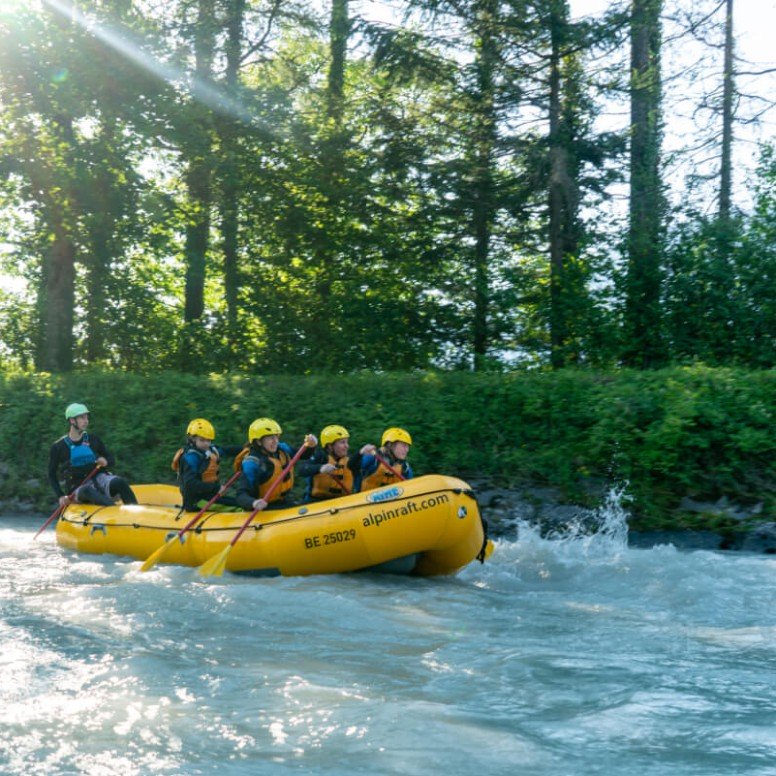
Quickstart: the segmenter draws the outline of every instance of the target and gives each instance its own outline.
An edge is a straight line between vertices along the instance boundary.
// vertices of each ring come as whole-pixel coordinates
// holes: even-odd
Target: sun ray
[[[239,120],[247,124],[261,129],[270,134],[266,124],[248,110],[236,99],[216,86],[196,78],[184,70],[164,62],[160,60],[143,47],[142,41],[125,29],[119,30],[83,13],[80,9],[61,0],[41,0],[45,5],[55,12],[77,24],[127,59],[179,90],[188,92],[192,97],[216,112]]]

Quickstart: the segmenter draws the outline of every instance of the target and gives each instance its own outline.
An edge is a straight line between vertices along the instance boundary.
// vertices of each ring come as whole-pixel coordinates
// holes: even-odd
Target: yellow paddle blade
[[[484,559],[488,559],[492,554],[495,548],[495,544],[492,540],[488,540],[485,548]]]
[[[160,561],[165,554],[167,550],[178,537],[175,535],[169,539],[148,557],[142,565],[140,571],[145,572],[149,570]]]
[[[221,576],[226,568],[226,562],[232,545],[228,545],[224,549],[201,565],[198,570],[199,575],[204,576]]]

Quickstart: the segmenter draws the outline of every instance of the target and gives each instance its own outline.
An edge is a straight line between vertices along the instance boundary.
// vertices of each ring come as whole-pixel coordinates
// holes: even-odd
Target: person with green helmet
[[[360,491],[365,491],[396,483],[402,479],[412,479],[413,471],[407,460],[412,441],[410,434],[404,428],[392,427],[385,430],[382,436],[380,449],[374,455],[367,454],[363,456],[361,465],[363,474]]]
[[[322,446],[316,449],[309,459],[300,463],[298,469],[300,476],[307,478],[303,503],[340,497],[356,491],[361,478],[361,468],[362,456],[374,453],[376,449],[374,444],[366,444],[357,452],[349,456],[349,431],[341,425],[328,425],[321,432],[320,441]]]
[[[98,435],[87,432],[90,416],[88,408],[83,403],[72,403],[65,409],[65,417],[69,426],[68,433],[53,443],[49,451],[48,478],[61,506],[67,506],[70,502],[113,505],[118,497],[126,504],[136,504],[137,500],[127,480],[112,474],[107,470],[116,462]],[[85,484],[81,484],[97,465],[101,470]],[[73,493],[72,500],[66,493]],[[65,490],[61,487],[64,480]]]
[[[251,423],[248,432],[248,444],[235,460],[235,472],[239,466],[242,473],[238,481],[236,499],[240,507],[247,511],[262,510],[271,505],[271,508],[283,508],[290,505],[289,496],[294,483],[293,470],[289,471],[268,501],[263,498],[268,492],[271,486],[294,456],[294,450],[286,443],[279,440],[283,430],[277,422],[269,418],[258,418]],[[317,440],[314,435],[308,435],[305,439],[307,448],[301,457],[308,458],[317,444]]]
[[[179,449],[175,454],[172,461],[172,469],[177,472],[184,510],[189,511],[197,511],[219,492],[221,485],[219,479],[219,462],[225,456],[235,457],[242,449],[242,445],[214,445],[215,435],[214,425],[204,418],[196,418],[187,425],[185,446]],[[232,496],[222,496],[212,506],[214,512],[220,507],[237,507],[237,501]]]

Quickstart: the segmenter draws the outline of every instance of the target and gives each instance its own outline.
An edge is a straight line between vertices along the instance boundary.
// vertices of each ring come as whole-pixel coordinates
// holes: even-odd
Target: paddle
[[[186,532],[192,529],[199,519],[217,499],[219,499],[240,475],[242,473],[239,469],[218,491],[192,519],[178,532],[172,536],[162,545],[147,558],[141,567],[142,572],[148,571],[161,560],[168,550],[176,540],[180,540]]]
[[[401,472],[397,472],[390,463],[376,452],[373,455],[379,463],[381,463],[391,471],[398,478],[403,481],[407,479]]]
[[[335,477],[333,471],[327,474],[335,483],[341,490],[345,495],[350,495],[351,491],[345,484]]]
[[[54,519],[56,519],[67,505],[62,505],[60,504],[33,537],[33,541],[41,534]],[[68,499],[72,499],[78,489],[87,483],[97,472],[101,468],[98,464],[86,477],[81,483],[68,494]]]
[[[198,573],[202,576],[221,576],[225,569],[228,556],[232,548],[247,529],[255,516],[260,511],[258,508],[253,510],[227,546],[221,551],[203,563],[199,568]],[[272,483],[262,499],[268,502],[270,497],[299,459],[308,443],[306,439],[295,455]]]

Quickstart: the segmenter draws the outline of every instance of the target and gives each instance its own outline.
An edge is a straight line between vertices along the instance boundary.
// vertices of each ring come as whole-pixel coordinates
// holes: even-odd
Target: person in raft
[[[360,481],[362,456],[376,452],[375,445],[369,444],[365,445],[357,452],[349,456],[349,431],[341,425],[328,425],[321,432],[320,441],[321,447],[316,449],[309,459],[300,463],[298,469],[299,475],[306,478],[304,503],[339,497],[355,492]]]
[[[174,454],[171,466],[178,475],[178,481],[185,511],[196,511],[205,506],[208,501],[217,494],[221,486],[219,479],[219,462],[223,456],[235,457],[243,449],[243,445],[234,445],[218,446],[214,444],[215,434],[214,426],[207,419],[197,418],[189,422],[186,432],[186,444]],[[212,506],[215,512],[220,507],[238,507],[235,498],[230,496],[222,496]]]
[[[404,428],[392,427],[385,430],[382,436],[380,447],[375,454],[367,454],[362,457],[361,467],[362,471],[361,492],[393,484],[402,479],[410,479],[414,476],[407,459],[412,442],[410,434]]]
[[[247,511],[261,511],[269,506],[274,509],[290,506],[289,495],[294,483],[294,471],[290,470],[267,501],[264,496],[281,473],[294,456],[294,452],[288,444],[279,440],[283,430],[277,422],[268,418],[260,418],[253,421],[248,429],[248,444],[235,459],[235,470],[241,469],[241,475],[237,482],[236,501],[241,508]],[[309,435],[304,439],[307,447],[302,456],[308,459],[318,442],[314,435]]]
[[[94,434],[87,433],[90,418],[88,407],[79,403],[72,403],[65,409],[65,418],[69,425],[68,433],[52,444],[49,454],[48,478],[62,508],[72,502],[97,504],[106,506],[113,505],[118,497],[125,504],[136,504],[137,500],[126,479],[111,474],[107,469],[114,465],[114,459],[100,438]],[[102,467],[87,483],[81,485],[96,466]],[[73,499],[63,491],[61,482],[63,478],[67,494],[73,493]]]

